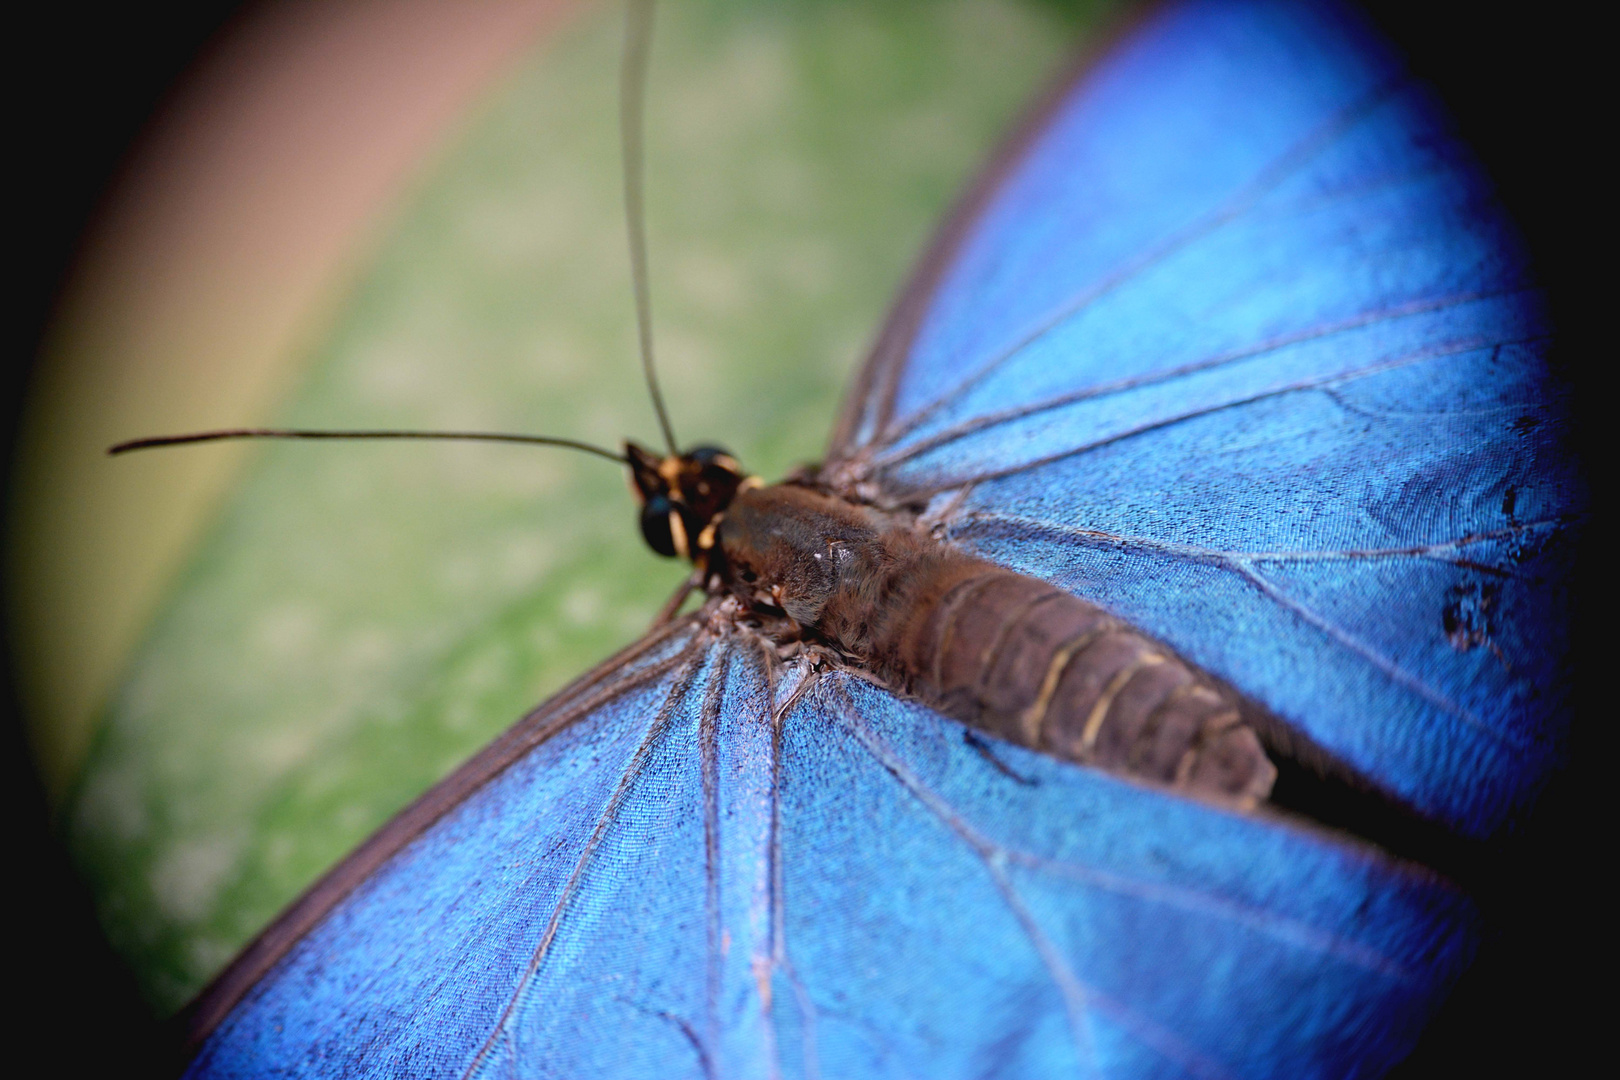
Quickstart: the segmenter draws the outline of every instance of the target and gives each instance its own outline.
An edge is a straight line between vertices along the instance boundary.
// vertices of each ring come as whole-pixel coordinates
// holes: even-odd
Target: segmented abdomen
[[[886,625],[890,641],[872,641],[875,651],[897,659],[906,670],[907,689],[951,714],[1002,738],[1067,759],[1191,790],[1246,801],[1265,799],[1277,773],[1231,697],[1160,644],[1094,606],[1043,581],[954,552],[914,567],[907,616]]]

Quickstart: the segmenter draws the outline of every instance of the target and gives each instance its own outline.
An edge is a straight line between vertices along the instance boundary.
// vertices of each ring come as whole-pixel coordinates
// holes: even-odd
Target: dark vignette
[[[213,36],[246,6],[243,0],[205,0],[187,5],[37,4],[13,26],[10,60],[12,235],[15,267],[0,368],[0,491],[9,491],[9,468],[20,397],[62,279],[127,149]],[[1590,42],[1599,36],[1590,20],[1557,5],[1517,12],[1455,4],[1424,6],[1368,0],[1366,11],[1406,55],[1412,68],[1444,97],[1526,235],[1561,331],[1555,362],[1574,392],[1577,449],[1588,463],[1596,417],[1597,325],[1603,305],[1582,250],[1598,244],[1595,143],[1605,137],[1592,103]],[[1605,852],[1594,842],[1607,818],[1595,797],[1606,746],[1585,692],[1578,700],[1567,771],[1548,788],[1532,819],[1494,848],[1482,896],[1489,931],[1480,956],[1398,1076],[1572,1074],[1594,1044],[1596,1002],[1585,1000],[1579,974],[1606,952],[1597,873]],[[17,997],[4,1015],[21,1059],[47,1053],[57,1074],[142,1076],[176,1071],[160,1027],[96,925],[92,905],[52,832],[42,788],[30,765],[7,660],[0,663],[0,733],[13,919],[8,967]],[[1574,676],[1581,691],[1600,642],[1598,602],[1587,588],[1578,598]],[[1580,581],[1593,580],[1593,543],[1583,546]]]
[[[0,354],[0,490],[9,505],[12,454],[20,406],[44,327],[83,234],[95,220],[102,194],[117,177],[125,156],[174,85],[223,26],[245,6],[242,0],[198,0],[187,4],[60,3],[31,5],[8,19],[7,87],[11,205],[7,217],[14,269]],[[6,965],[14,999],[4,1012],[14,1062],[48,1060],[42,1072],[66,1076],[165,1076],[176,1071],[163,1051],[162,1034],[131,975],[99,930],[91,901],[52,830],[42,785],[34,772],[18,711],[5,624],[0,624],[0,785],[3,789],[10,916]]]

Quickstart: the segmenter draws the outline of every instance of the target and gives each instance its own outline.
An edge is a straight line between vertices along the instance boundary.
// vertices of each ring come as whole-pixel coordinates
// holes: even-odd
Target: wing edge
[[[1119,44],[1158,15],[1167,3],[1157,0],[1105,18],[1099,31],[1078,48],[1027,106],[959,194],[925,246],[884,319],[841,404],[827,446],[825,459],[829,467],[852,458],[862,446],[857,444],[863,421],[870,418],[878,429],[891,420],[901,370],[928,309],[949,268],[973,228],[1008,178],[1014,173],[1049,122],[1074,91]]]
[[[591,711],[674,670],[706,637],[694,616],[669,622],[601,662],[523,716],[492,741],[403,808],[307,888],[236,954],[235,958],[169,1022],[176,1064],[182,1068],[191,1061],[222,1021],[259,981],[339,904],[387,860],[529,752]],[[615,671],[686,631],[693,637],[675,652],[618,681],[603,682]]]

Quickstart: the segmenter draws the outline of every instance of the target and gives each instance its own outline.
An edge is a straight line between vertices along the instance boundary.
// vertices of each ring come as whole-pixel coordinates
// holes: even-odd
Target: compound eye
[[[671,500],[666,495],[655,495],[647,500],[641,509],[640,524],[644,539],[655,552],[666,557],[676,557],[677,550],[672,530],[672,515],[675,509]]]
[[[732,455],[725,449],[710,445],[694,447],[685,456],[700,466],[712,465],[718,458],[731,459]]]
[[[687,460],[698,466],[698,471],[705,473],[716,468],[732,473],[737,470],[737,458],[732,457],[731,452],[723,447],[695,447],[687,451]]]

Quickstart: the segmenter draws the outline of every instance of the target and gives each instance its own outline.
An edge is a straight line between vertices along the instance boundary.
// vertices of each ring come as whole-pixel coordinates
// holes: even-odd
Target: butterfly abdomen
[[[1250,802],[1268,796],[1277,772],[1231,696],[1164,646],[1094,606],[1044,581],[992,564],[862,508],[807,488],[784,486],[745,492],[729,508],[719,534],[735,589],[749,602],[777,607],[891,684],[990,734],[1059,757],[1202,793]]]

